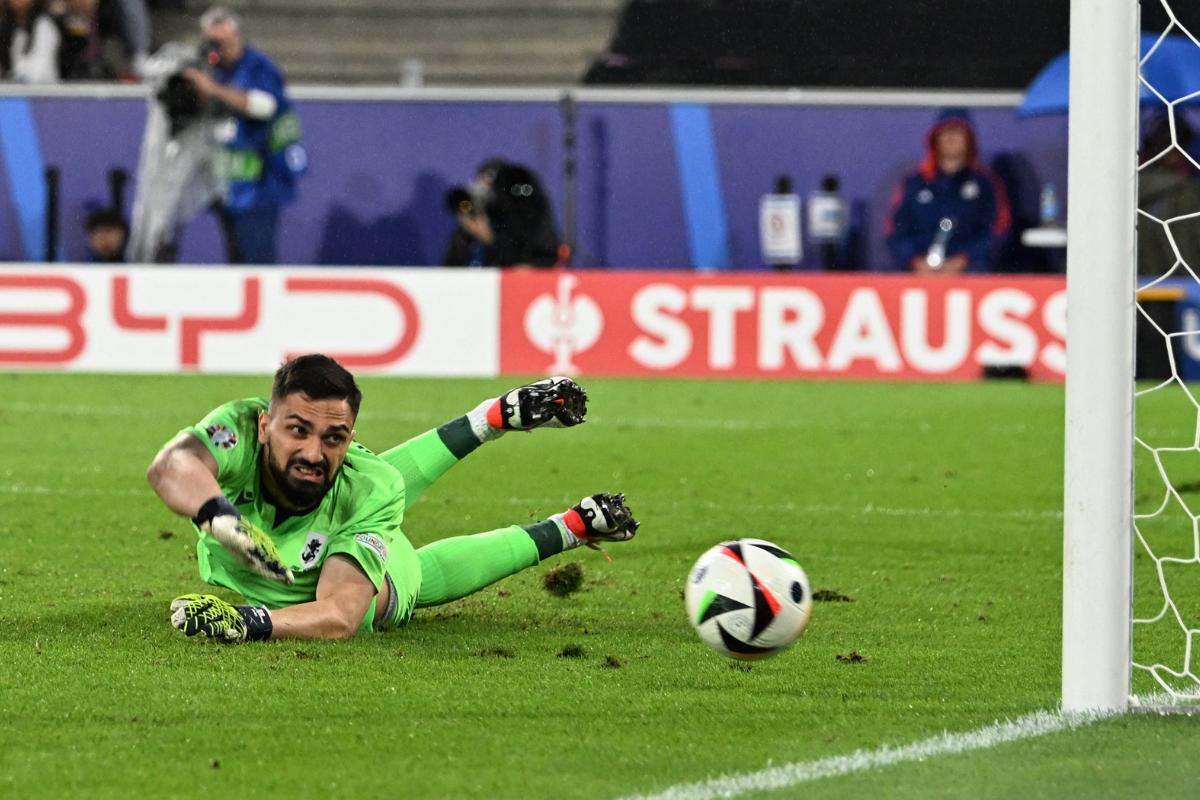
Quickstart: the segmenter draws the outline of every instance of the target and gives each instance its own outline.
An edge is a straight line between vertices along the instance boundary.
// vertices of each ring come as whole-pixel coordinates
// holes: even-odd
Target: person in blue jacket
[[[204,12],[200,21],[213,74],[194,68],[183,71],[203,100],[213,101],[229,117],[216,126],[221,149],[217,171],[224,181],[224,196],[218,208],[225,236],[229,263],[269,264],[276,262],[276,239],[280,209],[294,199],[296,178],[307,169],[307,156],[302,144],[299,122],[288,97],[282,72],[266,55],[247,44],[237,15],[217,5]]]
[[[1010,231],[1011,216],[1004,188],[998,178],[980,164],[976,134],[968,112],[964,109],[945,109],[928,132],[926,157],[917,169],[905,177],[895,189],[886,226],[886,241],[897,267],[918,274],[956,274],[964,272],[985,272],[990,270],[998,242]]]

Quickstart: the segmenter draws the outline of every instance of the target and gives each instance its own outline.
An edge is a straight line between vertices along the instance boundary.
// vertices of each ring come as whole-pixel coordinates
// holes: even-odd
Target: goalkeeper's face
[[[271,408],[259,416],[259,440],[263,445],[267,485],[278,498],[296,510],[307,510],[316,506],[328,491],[344,462],[347,450],[354,436],[354,418],[348,402],[342,399],[313,400],[303,393],[295,393],[272,403]]]

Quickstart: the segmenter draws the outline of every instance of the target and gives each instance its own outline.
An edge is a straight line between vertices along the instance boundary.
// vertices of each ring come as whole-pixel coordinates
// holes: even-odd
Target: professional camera
[[[192,82],[183,75],[186,68],[209,70],[218,60],[218,44],[207,40],[196,50],[179,48],[170,51],[166,48],[158,56],[159,86],[154,97],[162,106],[169,120],[170,137],[174,138],[182,131],[202,117],[206,110],[204,103]]]
[[[482,213],[486,212],[491,200],[491,191],[489,187],[479,181],[475,181],[466,185],[457,185],[448,190],[444,198],[445,205],[448,211],[453,214],[463,213],[467,214]]]
[[[143,68],[144,79],[151,88],[138,168],[137,190],[131,217],[127,257],[130,262],[153,263],[173,260],[178,232],[185,223],[209,207],[219,197],[223,187],[215,163],[214,117],[184,74],[188,68],[208,69],[208,56],[194,45],[182,42],[168,42],[146,61]]]
[[[184,129],[200,118],[204,111],[204,105],[193,83],[179,71],[168,76],[155,96],[158,102],[163,106],[169,121],[170,137],[174,138]]]
[[[444,200],[447,209],[451,214],[463,213],[470,214],[475,212],[476,205],[473,197],[466,187],[459,185],[451,188],[445,195]]]
[[[472,181],[465,185],[456,185],[447,192],[444,199],[447,210],[452,214],[464,213],[469,214],[488,212],[493,200],[492,187],[497,174],[510,165],[503,158],[492,157],[480,164]]]

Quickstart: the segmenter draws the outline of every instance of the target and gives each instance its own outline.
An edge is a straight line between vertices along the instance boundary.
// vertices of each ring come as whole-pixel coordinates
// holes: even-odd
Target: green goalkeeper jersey
[[[259,414],[269,407],[266,399],[252,398],[227,403],[210,412],[200,423],[184,430],[204,443],[219,465],[217,478],[223,493],[243,515],[271,536],[285,565],[292,569],[296,582],[290,586],[262,577],[248,569],[212,537],[198,528],[197,556],[201,579],[240,593],[251,602],[276,609],[314,600],[320,571],[326,559],[337,553],[354,559],[379,590],[387,570],[395,582],[410,586],[419,585],[420,577],[413,549],[400,528],[406,504],[403,474],[367,448],[355,442],[350,444],[344,464],[318,507],[303,516],[285,516],[277,522],[278,510],[264,499],[261,485],[262,449],[257,436]],[[414,574],[396,574],[397,570]]]

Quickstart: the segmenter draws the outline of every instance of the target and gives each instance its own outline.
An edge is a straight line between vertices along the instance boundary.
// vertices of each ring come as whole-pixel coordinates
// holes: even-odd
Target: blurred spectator
[[[526,167],[493,158],[481,165],[469,189],[457,188],[449,193],[447,200],[459,223],[449,244],[444,262],[447,266],[554,266],[561,261],[561,245],[549,201],[538,177]]]
[[[1009,230],[1011,219],[1005,192],[995,177],[979,163],[976,133],[966,109],[947,109],[940,114],[928,133],[926,157],[918,169],[904,178],[894,191],[891,212],[886,226],[888,246],[898,267],[919,274],[956,274],[966,271],[978,272],[990,270],[997,245]]]
[[[144,0],[54,0],[50,10],[58,21],[62,39],[62,46],[59,51],[59,71],[63,80],[108,80],[129,75],[137,46],[142,48],[143,57],[146,41],[135,44],[128,38],[125,6],[139,5],[144,17],[145,9]],[[144,32],[149,39],[149,28]]]
[[[142,74],[143,66],[149,54],[151,45],[151,28],[149,12],[145,0],[119,0],[119,6],[121,19],[120,32],[120,39],[124,46],[128,59],[126,71],[139,78]]]
[[[227,9],[215,5],[201,16],[201,26],[213,64],[213,76],[194,68],[184,69],[184,76],[193,83],[202,99],[214,102],[227,119],[217,125],[217,136],[223,147],[218,168],[225,182],[224,197],[218,209],[225,237],[228,263],[270,264],[276,262],[276,240],[280,208],[295,199],[295,179],[307,169],[307,156],[300,142],[300,125],[285,90],[283,73],[267,56],[246,43],[238,17]]]
[[[88,260],[94,263],[120,263],[125,260],[124,256],[129,229],[127,223],[118,209],[106,208],[91,212],[86,221]]]
[[[1200,187],[1197,183],[1198,173],[1185,154],[1193,138],[1193,130],[1181,114],[1177,114],[1173,147],[1169,118],[1164,115],[1154,123],[1143,144],[1141,155],[1143,166],[1138,175],[1138,207],[1158,220],[1165,221],[1176,217],[1200,212]],[[1169,271],[1178,259],[1161,224],[1139,215],[1137,230],[1137,262],[1139,274],[1161,275]],[[1200,270],[1200,217],[1172,222],[1169,228],[1182,258],[1193,271]]]
[[[0,78],[27,83],[53,83],[59,80],[58,57],[61,45],[61,37],[58,27],[46,9],[46,4],[41,0],[4,0],[0,12]]]

